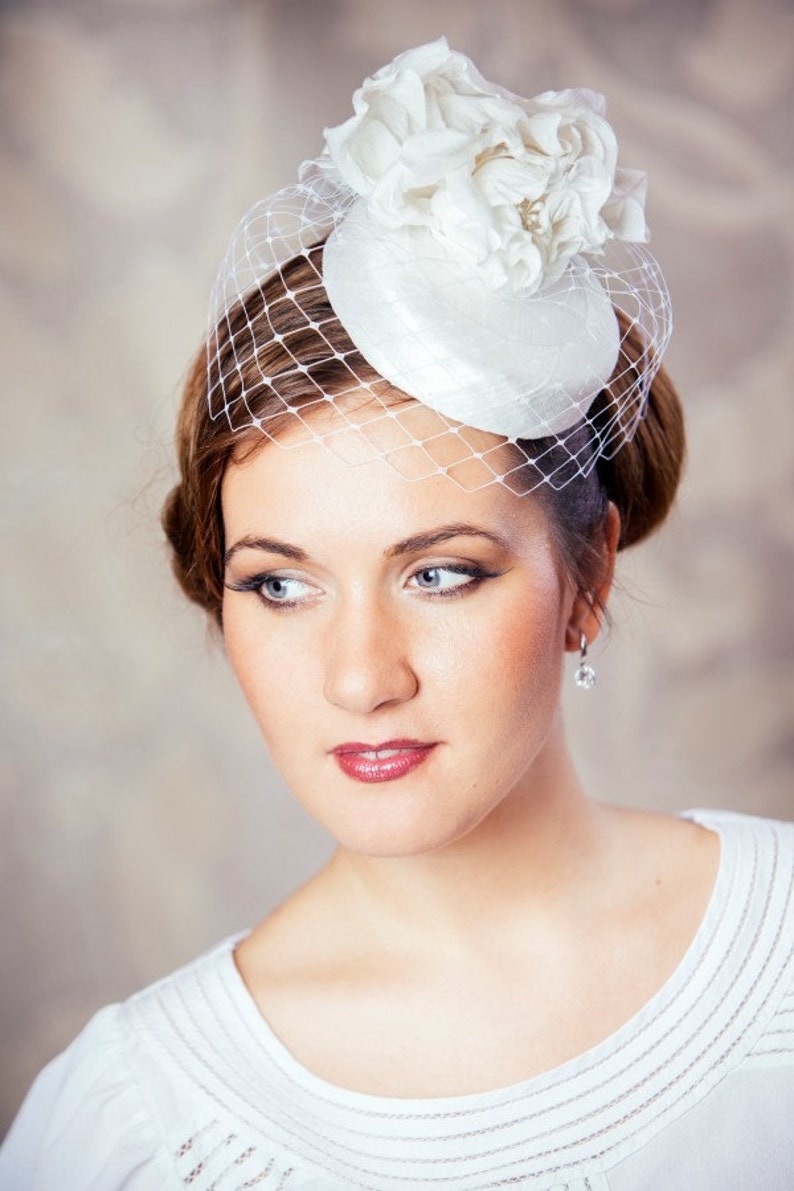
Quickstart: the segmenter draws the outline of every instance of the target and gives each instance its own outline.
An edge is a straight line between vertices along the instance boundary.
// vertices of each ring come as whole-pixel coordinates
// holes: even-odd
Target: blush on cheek
[[[539,622],[535,619],[521,631],[517,628],[510,632],[503,642],[498,661],[497,680],[506,692],[511,692],[517,709],[525,721],[528,731],[533,722],[553,719],[559,702],[564,658],[564,628],[561,623],[558,606],[550,610],[551,614]]]

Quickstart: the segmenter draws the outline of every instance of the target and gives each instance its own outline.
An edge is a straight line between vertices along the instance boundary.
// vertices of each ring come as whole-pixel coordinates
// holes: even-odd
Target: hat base
[[[476,265],[447,256],[423,227],[386,228],[371,219],[363,202],[358,202],[330,235],[323,251],[323,282],[336,315],[367,362],[393,386],[454,421],[511,439],[535,439],[564,432],[581,420],[598,392],[608,383],[618,359],[621,333],[611,300],[595,271],[580,257],[574,258],[561,279],[528,296],[490,285]]]

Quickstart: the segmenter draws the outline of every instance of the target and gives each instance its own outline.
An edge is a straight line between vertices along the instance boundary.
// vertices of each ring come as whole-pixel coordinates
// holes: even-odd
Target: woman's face
[[[246,461],[230,463],[221,489],[227,556],[223,625],[227,653],[277,767],[306,809],[348,850],[379,856],[413,855],[441,848],[474,831],[504,800],[530,797],[556,731],[563,652],[579,637],[570,627],[575,599],[557,558],[545,514],[538,500],[514,495],[497,483],[473,492],[463,490],[443,474],[410,482],[381,460],[351,466],[320,444],[306,443],[290,451],[269,443]]]

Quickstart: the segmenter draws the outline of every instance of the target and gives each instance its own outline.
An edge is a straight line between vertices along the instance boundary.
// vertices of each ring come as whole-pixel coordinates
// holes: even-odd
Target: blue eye
[[[262,593],[272,600],[279,601],[289,598],[289,589],[287,581],[276,576],[266,578],[262,584]]]
[[[226,586],[232,591],[253,593],[271,608],[292,608],[312,602],[314,597],[320,594],[317,588],[309,582],[285,575],[261,573],[249,578],[227,583]]]
[[[309,584],[293,578],[276,575],[267,575],[261,581],[258,589],[263,598],[272,603],[294,603],[306,598],[312,589]]]
[[[425,591],[434,591],[442,594],[449,593],[474,585],[480,580],[488,576],[478,568],[470,566],[466,567],[438,566],[422,568],[411,577],[417,587]]]

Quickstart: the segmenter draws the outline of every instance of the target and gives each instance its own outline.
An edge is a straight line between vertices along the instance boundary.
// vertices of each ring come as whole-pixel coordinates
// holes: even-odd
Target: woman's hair
[[[221,378],[232,421],[235,402],[244,400],[250,414],[267,421],[268,435],[275,438],[295,420],[293,412],[317,402],[319,396],[338,397],[351,390],[351,374],[367,386],[381,386],[385,404],[398,404],[412,400],[387,385],[357,351],[333,311],[322,283],[322,244],[303,256],[296,257],[229,311],[215,332],[213,361],[208,373],[206,348],[197,353],[186,380],[176,432],[180,479],[166,499],[161,521],[171,546],[174,571],[184,593],[221,625],[225,547],[220,495],[223,476],[229,460],[257,450],[267,439],[257,427],[234,430],[225,416],[212,420],[207,393]],[[592,456],[599,425],[607,427],[615,420],[622,385],[631,384],[633,363],[641,358],[644,348],[639,332],[617,312],[624,338],[613,382],[600,393],[586,421],[561,444],[554,439],[523,440],[518,444],[525,466],[535,473],[527,484],[546,509],[563,564],[576,590],[590,596],[599,585],[604,561],[604,531],[609,502],[615,505],[621,518],[620,549],[646,538],[664,519],[675,496],[683,461],[685,444],[682,411],[677,393],[663,367],[659,370],[648,394],[646,409],[634,435],[611,459],[601,457],[587,474],[576,473],[561,487],[537,481],[544,475],[559,477],[572,459]],[[241,335],[247,340],[247,351],[241,351]]]

